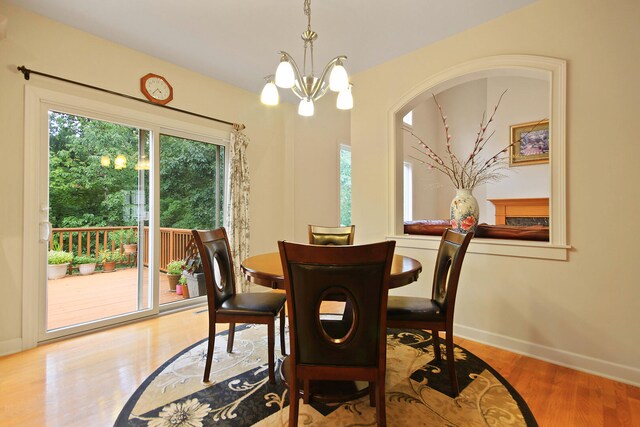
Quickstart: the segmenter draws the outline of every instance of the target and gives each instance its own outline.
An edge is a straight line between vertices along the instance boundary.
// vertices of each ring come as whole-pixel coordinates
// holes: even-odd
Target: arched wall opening
[[[413,110],[413,130],[420,132],[420,112],[430,106],[432,111],[428,114],[422,111],[426,121],[440,120],[439,115],[434,115],[433,94],[443,98],[443,108],[460,114],[459,121],[475,117],[470,127],[475,129],[470,136],[468,129],[463,131],[459,139],[473,138],[481,119],[477,112],[485,110],[490,114],[502,90],[509,89],[496,115],[501,117],[499,127],[494,135],[493,148],[486,151],[492,156],[495,150],[508,144],[506,123],[519,120],[518,117],[548,118],[550,141],[548,164],[522,167],[515,173],[506,173],[505,183],[493,187],[489,184],[480,190],[476,197],[482,205],[481,212],[485,217],[480,221],[490,223],[493,216],[492,205],[485,200],[497,195],[515,194],[515,186],[525,186],[528,180],[544,175],[539,185],[521,189],[521,197],[547,196],[549,200],[549,242],[530,242],[533,247],[566,249],[565,119],[566,65],[565,61],[553,58],[519,55],[505,55],[474,60],[455,66],[429,78],[403,96],[389,111],[390,171],[390,217],[389,229],[391,235],[412,238],[404,234],[404,195],[403,174],[404,164],[407,160],[407,134],[401,118]],[[443,174],[423,171],[430,178],[420,177],[414,181],[413,195],[422,192],[429,197],[414,197],[413,210],[420,216],[435,216],[427,219],[445,219],[453,193],[453,186]],[[472,93],[475,107],[460,104]],[[503,246],[522,247],[522,241],[504,242]],[[541,258],[567,257],[554,250],[555,255],[541,254]],[[445,110],[452,130],[457,119]],[[527,97],[536,97],[534,108],[527,107]],[[444,130],[441,124],[437,131],[444,140]],[[505,249],[506,255],[513,251]]]

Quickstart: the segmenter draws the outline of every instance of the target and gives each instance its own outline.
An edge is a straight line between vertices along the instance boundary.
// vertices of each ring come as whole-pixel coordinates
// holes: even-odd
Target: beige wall
[[[462,273],[456,317],[458,333],[529,354],[640,384],[640,343],[636,326],[640,323],[640,280],[634,265],[637,261],[633,231],[640,203],[637,185],[640,181],[634,124],[640,112],[637,96],[640,91],[640,56],[637,48],[640,44],[640,3],[634,0],[618,1],[615,5],[595,0],[542,0],[490,22],[357,75],[354,80],[358,102],[351,114],[353,170],[353,218],[364,241],[380,240],[392,230],[390,223],[389,180],[390,170],[389,111],[400,99],[432,76],[457,64],[482,57],[511,54],[539,55],[564,59],[568,62],[567,108],[567,179],[568,237],[571,248],[567,262],[478,254],[469,254]],[[434,250],[400,248],[407,254],[417,256],[423,263],[425,271],[419,284],[407,288],[407,292],[425,291],[433,270]],[[616,225],[602,227],[612,220]]]
[[[293,148],[295,161],[293,165],[294,171],[294,237],[296,241],[304,242],[308,240],[307,224],[336,226],[340,223],[339,200],[339,144],[349,144],[349,130],[350,112],[335,109],[336,94],[329,93],[317,103],[313,117],[294,116],[295,123]]]
[[[24,85],[33,85],[86,96],[124,106],[158,113],[159,109],[35,76],[27,83],[16,69],[19,64],[35,70],[64,77],[142,98],[139,88],[140,77],[150,72],[165,76],[175,89],[171,106],[247,125],[246,133],[251,140],[248,151],[251,177],[251,252],[256,253],[274,250],[276,239],[292,237],[290,224],[293,216],[291,189],[286,183],[292,160],[290,152],[293,139],[292,106],[287,104],[271,110],[260,104],[258,95],[203,76],[160,60],[86,34],[0,1],[0,15],[8,16],[7,37],[0,40],[0,140],[4,161],[0,173],[1,190],[0,223],[0,269],[4,274],[0,304],[0,354],[20,347],[22,329],[22,270],[22,260],[24,147]],[[213,122],[185,117],[184,119],[220,129],[231,129]],[[159,113],[175,118],[182,117],[176,113]]]

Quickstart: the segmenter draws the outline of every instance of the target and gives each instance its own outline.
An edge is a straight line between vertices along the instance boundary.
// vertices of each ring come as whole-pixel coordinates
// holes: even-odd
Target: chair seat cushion
[[[430,299],[409,297],[389,296],[387,308],[387,321],[414,321],[419,322],[444,321],[445,317],[443,312],[438,304],[434,301]]]
[[[225,314],[237,314],[263,316],[276,316],[283,307],[286,300],[286,295],[279,293],[264,292],[266,293],[253,293],[237,294],[233,295],[223,302],[216,313]]]

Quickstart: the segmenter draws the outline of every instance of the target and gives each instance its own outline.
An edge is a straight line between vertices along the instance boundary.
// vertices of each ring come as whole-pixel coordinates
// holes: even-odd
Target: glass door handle
[[[49,209],[50,208],[46,207],[41,208],[41,213],[44,218],[40,223],[40,242],[47,242],[50,240],[52,229],[52,225],[48,219],[49,213]]]
[[[51,224],[49,221],[45,221],[40,223],[40,241],[43,242],[48,242],[50,239],[51,232],[52,228]]]

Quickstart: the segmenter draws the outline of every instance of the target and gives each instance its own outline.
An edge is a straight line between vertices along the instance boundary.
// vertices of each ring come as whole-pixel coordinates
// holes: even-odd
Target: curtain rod
[[[235,123],[188,111],[164,105],[156,104],[146,100],[129,95],[113,91],[95,86],[72,80],[44,73],[29,69],[24,66],[20,66],[16,68],[23,73],[25,80],[30,80],[30,75],[34,74],[69,83],[96,90],[147,104],[159,107],[201,118],[233,126],[234,129],[239,131],[245,129],[245,125],[240,123]]]

